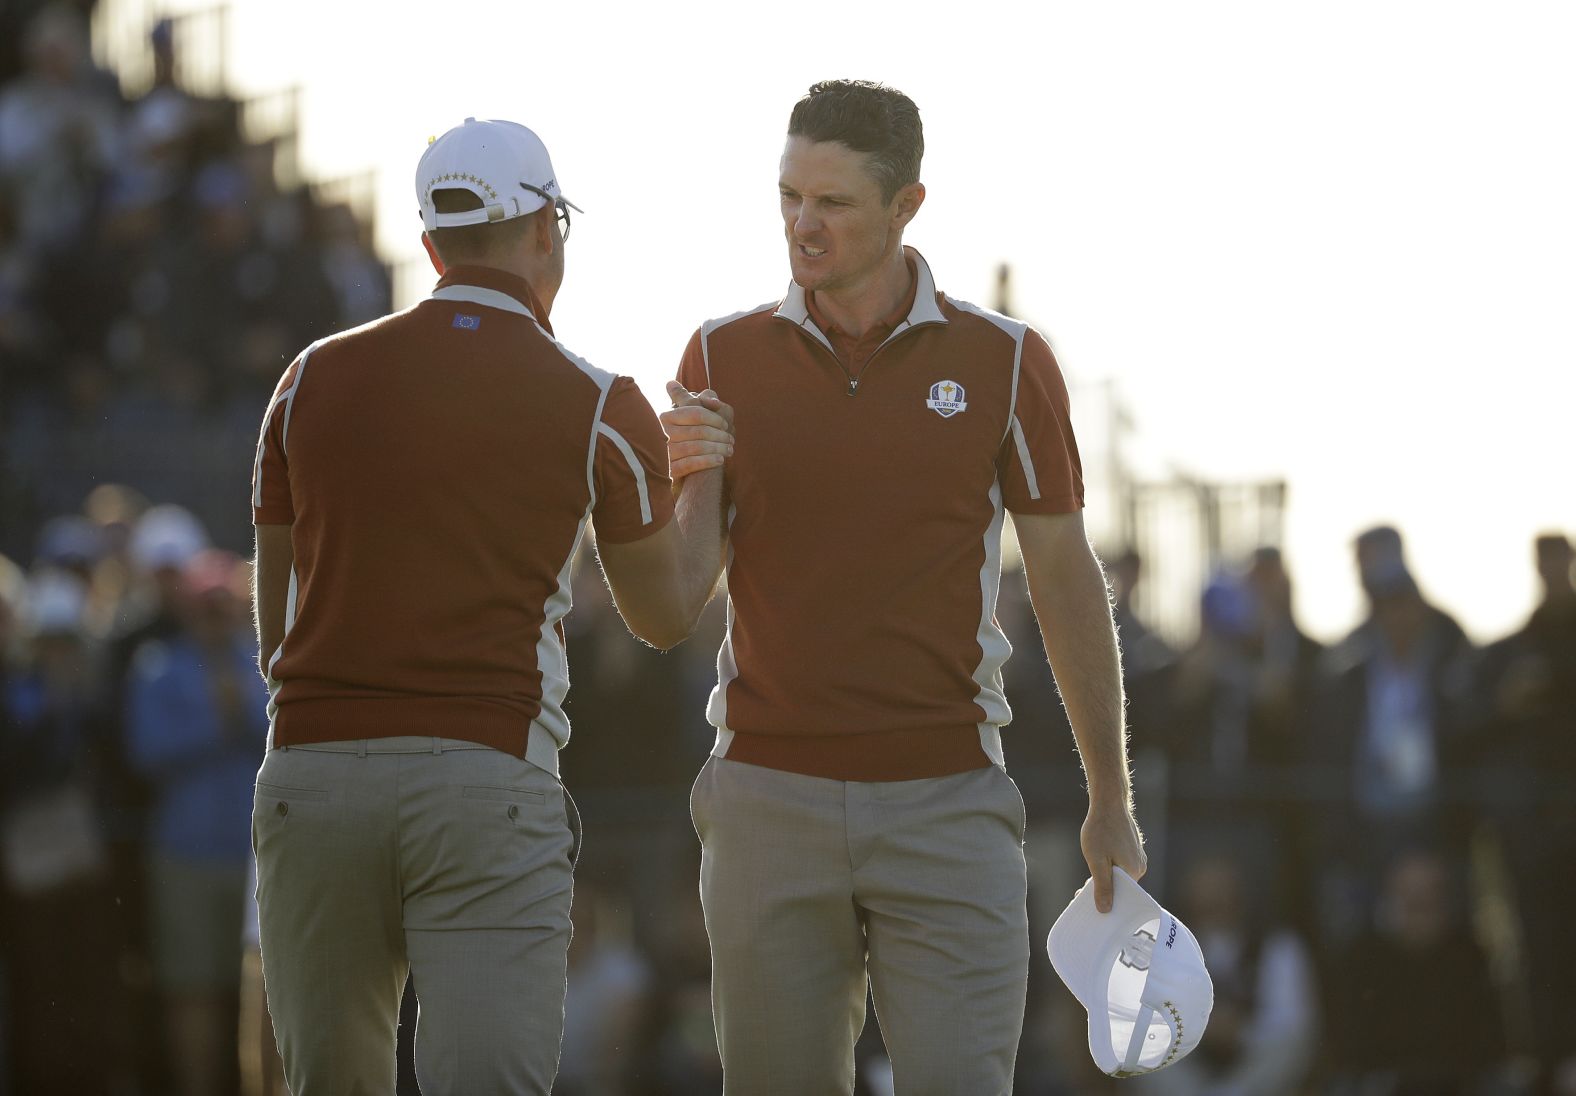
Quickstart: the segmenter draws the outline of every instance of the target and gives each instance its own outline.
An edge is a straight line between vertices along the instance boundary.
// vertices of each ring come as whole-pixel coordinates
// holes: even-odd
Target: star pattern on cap
[[[438,184],[449,181],[464,182],[469,182],[481,188],[489,198],[496,199],[498,195],[495,189],[484,180],[474,174],[466,173],[449,173],[436,177],[428,187],[429,192],[433,189],[437,188]]]
[[[1176,1035],[1166,1059],[1161,1065],[1167,1065],[1176,1058],[1183,1042],[1183,1026],[1181,1014],[1172,1001],[1167,1000],[1163,1002],[1165,1008],[1170,1012],[1175,1024]]]

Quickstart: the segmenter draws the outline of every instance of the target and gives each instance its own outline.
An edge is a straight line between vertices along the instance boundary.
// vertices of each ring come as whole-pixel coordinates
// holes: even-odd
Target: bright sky
[[[390,258],[419,254],[412,171],[426,140],[471,115],[521,120],[545,138],[566,193],[580,206],[553,324],[567,343],[602,366],[634,375],[655,401],[697,323],[779,296],[789,277],[776,209],[775,174],[790,105],[813,80],[834,75],[884,80],[916,99],[925,125],[927,203],[908,233],[950,295],[990,304],[997,263],[1014,264],[1017,309],[1049,335],[1074,388],[1113,378],[1135,421],[1139,468],[1231,479],[1283,477],[1291,484],[1286,546],[1306,626],[1325,638],[1345,631],[1360,614],[1348,547],[1355,531],[1382,519],[1402,527],[1422,586],[1483,640],[1515,627],[1535,601],[1530,539],[1544,528],[1576,533],[1576,493],[1568,485],[1576,275],[1575,6],[1561,3],[1327,2],[1314,5],[1247,3],[842,3],[832,8],[724,3],[526,5],[472,0],[383,8],[340,0],[234,0],[232,59],[239,87],[252,92],[304,85],[304,158],[321,175],[380,170],[380,240]]]

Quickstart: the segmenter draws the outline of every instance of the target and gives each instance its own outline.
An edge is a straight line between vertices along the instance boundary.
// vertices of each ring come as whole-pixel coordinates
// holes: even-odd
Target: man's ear
[[[435,271],[441,278],[446,272],[446,266],[433,243],[430,236],[427,232],[423,232],[421,237],[423,245]]]
[[[915,217],[925,198],[926,192],[923,183],[915,182],[900,189],[892,202],[894,226],[901,230]]]

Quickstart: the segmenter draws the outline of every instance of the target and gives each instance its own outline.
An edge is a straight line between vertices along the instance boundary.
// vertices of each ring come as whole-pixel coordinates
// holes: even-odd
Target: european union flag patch
[[[479,329],[480,323],[480,316],[460,313],[456,313],[452,325],[455,328],[474,331]]]

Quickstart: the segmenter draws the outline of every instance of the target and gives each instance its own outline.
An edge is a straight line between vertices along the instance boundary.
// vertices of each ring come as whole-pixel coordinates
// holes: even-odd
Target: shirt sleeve
[[[1070,419],[1068,391],[1063,377],[1046,340],[1031,328],[1024,336],[1014,412],[997,464],[1006,508],[1011,512],[1033,514],[1071,513],[1084,507],[1084,491],[1081,462]]]
[[[660,530],[671,520],[673,509],[671,482],[668,473],[666,438],[654,411],[631,377],[618,377],[607,394],[597,436],[594,469],[597,501],[592,514],[598,540],[614,543],[637,541]]]
[[[290,406],[295,393],[303,362],[299,357],[284,373],[269,404],[263,421],[254,464],[252,488],[252,507],[254,524],[293,524],[295,515],[290,489],[285,441]]]
[[[708,369],[702,345],[701,329],[697,329],[691,337],[683,353],[676,379],[690,392],[700,392],[711,387]]]

